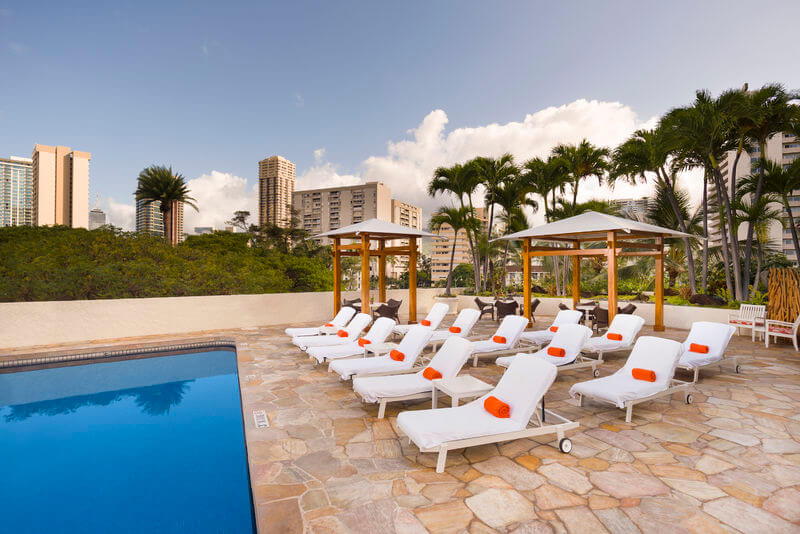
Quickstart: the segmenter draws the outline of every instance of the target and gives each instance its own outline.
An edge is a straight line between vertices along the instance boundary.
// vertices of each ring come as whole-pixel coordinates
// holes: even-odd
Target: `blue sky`
[[[191,180],[214,171],[246,181],[248,193],[257,179],[257,160],[278,153],[297,163],[299,176],[307,172],[305,185],[380,177],[389,167],[367,163],[372,156],[385,163],[414,154],[396,155],[386,143],[413,140],[427,116],[436,109],[446,113],[446,126],[431,127],[432,136],[523,121],[527,115],[580,100],[622,104],[641,123],[689,100],[698,87],[715,91],[749,82],[753,87],[772,80],[800,89],[797,29],[800,2],[452,2],[185,2],[78,2],[0,2],[0,62],[4,75],[0,90],[0,155],[29,155],[34,143],[66,145],[93,153],[91,195],[130,204],[137,173],[151,163],[169,163]],[[387,176],[399,197],[404,181]],[[445,162],[464,154],[451,151],[439,159]],[[427,153],[422,156],[434,164],[438,156]]]

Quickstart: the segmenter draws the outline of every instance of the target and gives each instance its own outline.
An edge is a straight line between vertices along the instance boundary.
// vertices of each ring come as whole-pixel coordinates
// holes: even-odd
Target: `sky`
[[[421,205],[427,214],[450,199],[428,197],[424,190],[434,168],[482,155],[496,156],[509,151],[520,161],[547,154],[555,143],[588,140],[613,147],[639,127],[651,126],[668,109],[690,103],[696,89],[722,90],[748,83],[753,87],[775,81],[800,89],[800,42],[797,38],[800,2],[671,1],[557,2],[526,1],[288,2],[37,2],[0,0],[0,156],[29,156],[35,144],[64,145],[92,153],[89,203],[106,209],[113,224],[131,229],[137,173],[150,164],[167,164],[185,176],[201,211],[186,210],[186,226],[221,226],[234,210],[247,209],[256,215],[257,161],[277,153],[297,163],[297,189],[380,180],[390,186],[395,197]],[[580,197],[640,197],[650,193],[647,187],[621,186],[612,191],[587,182]],[[683,183],[697,198],[699,177],[688,174]]]

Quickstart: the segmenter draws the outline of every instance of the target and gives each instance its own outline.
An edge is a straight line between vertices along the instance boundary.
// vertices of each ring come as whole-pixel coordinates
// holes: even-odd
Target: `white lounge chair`
[[[473,362],[473,366],[477,366],[479,358],[502,356],[514,353],[521,334],[527,326],[528,322],[527,318],[523,316],[513,315],[507,315],[503,320],[493,336],[486,340],[472,341]]]
[[[315,359],[319,364],[329,360],[361,356],[365,356],[366,352],[366,346],[372,344],[381,344],[385,342],[395,325],[395,320],[385,317],[379,317],[372,325],[367,333],[363,336],[355,340],[348,338],[346,343],[338,345],[334,345],[310,347],[306,351],[312,359]]]
[[[586,357],[581,354],[581,350],[591,335],[591,329],[585,326],[577,324],[564,324],[558,330],[549,344],[535,353],[519,353],[515,355],[498,358],[495,363],[502,367],[509,367],[512,361],[517,358],[528,358],[533,357],[542,359],[556,365],[559,371],[571,370],[592,367],[594,377],[600,373],[597,367],[603,361]]]
[[[674,379],[675,369],[682,351],[682,345],[676,341],[649,336],[645,336],[638,339],[625,365],[612,375],[575,384],[571,388],[569,392],[572,397],[578,397],[581,407],[585,397],[612,404],[622,409],[626,409],[626,422],[631,422],[633,406],[659,397],[671,395],[679,391],[685,391],[692,384]],[[691,394],[687,393],[685,399],[687,404],[692,402]],[[637,375],[642,378],[634,378],[634,369]]]
[[[548,410],[543,410],[546,420],[557,420],[556,424],[545,424],[536,407],[555,379],[557,371],[554,365],[538,358],[516,358],[493,390],[472,402],[457,407],[401,412],[397,419],[398,428],[423,452],[438,452],[436,472],[443,472],[449,450],[551,434],[556,434],[559,448],[567,454],[572,448],[571,442],[564,435],[566,431],[578,427],[578,422],[573,422]],[[510,407],[508,417],[498,417],[487,411],[485,403],[491,396]]]
[[[285,334],[293,338],[307,336],[315,336],[321,334],[320,329],[324,327],[341,328],[345,326],[349,322],[356,312],[352,307],[342,307],[331,321],[319,327],[293,328],[285,328]]]
[[[358,338],[359,334],[370,324],[371,318],[368,314],[358,313],[348,324],[333,335],[324,335],[296,337],[292,339],[292,343],[304,351],[311,347],[329,346],[346,344]]]
[[[378,418],[384,418],[386,403],[393,402],[431,398],[432,394],[432,380],[451,378],[457,375],[470,355],[471,351],[470,342],[463,338],[451,337],[442,346],[427,366],[413,374],[402,374],[387,376],[379,376],[357,377],[353,378],[353,390],[360,395],[364,402],[372,403],[379,402]]]
[[[370,375],[403,373],[413,368],[421,352],[427,344],[432,332],[430,328],[414,324],[396,348],[388,354],[382,356],[354,359],[342,359],[330,361],[328,371],[338,373],[343,380],[347,380],[356,375],[363,376]],[[402,360],[397,354],[402,355]]]
[[[791,339],[792,342],[796,351],[800,350],[798,347],[798,330],[800,327],[800,315],[793,323],[782,321],[767,319],[765,327],[765,346],[769,348],[770,336],[771,336],[777,339],[779,337]]]
[[[560,310],[556,316],[552,324],[546,329],[527,332],[523,332],[520,337],[520,342],[532,345],[539,347],[546,344],[552,340],[555,333],[560,326],[567,324],[578,324],[580,320],[583,316],[583,312],[576,310]]]
[[[439,326],[449,310],[449,305],[442,303],[435,303],[431,308],[426,317],[421,320],[419,324],[428,327],[432,330],[436,330]],[[392,331],[396,336],[404,336],[413,325],[409,324],[404,325],[395,325]]]
[[[742,328],[751,328],[751,341],[755,341],[756,332],[763,332],[766,319],[766,306],[762,305],[746,304],[741,304],[738,312],[730,313],[728,323],[737,329],[737,334],[740,334]]]
[[[466,308],[461,310],[452,325],[446,329],[435,330],[430,339],[429,344],[435,349],[439,346],[446,340],[453,337],[467,338],[479,318],[480,314],[479,310],[472,308]]]
[[[727,324],[701,321],[702,322],[694,322],[686,339],[682,345],[682,353],[677,367],[694,372],[693,382],[697,382],[699,375],[699,370],[703,367],[720,364],[730,340],[735,332],[735,327]],[[730,357],[734,364],[735,372],[739,373],[739,365],[736,357]]]
[[[596,353],[599,363],[603,363],[603,353],[625,350],[632,348],[636,339],[644,324],[644,319],[640,316],[629,314],[617,314],[611,322],[609,327],[604,335],[591,338],[585,344],[582,352],[587,353]]]

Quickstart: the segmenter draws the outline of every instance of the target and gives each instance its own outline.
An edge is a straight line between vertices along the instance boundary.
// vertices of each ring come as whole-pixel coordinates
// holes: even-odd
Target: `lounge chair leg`
[[[699,376],[699,367],[695,367],[694,370],[694,376],[693,381],[695,384],[698,380]]]
[[[473,367],[477,367],[478,359],[477,353],[474,357],[473,362]]]
[[[378,417],[379,419],[383,419],[385,414],[386,402],[385,400],[382,400],[379,405]]]
[[[626,409],[626,420],[625,418],[626,423],[630,423],[632,419],[632,411],[633,407],[632,405],[628,405]]]
[[[446,448],[440,448],[438,455],[436,471],[438,473],[442,473],[444,470],[446,462],[447,452],[448,452]]]

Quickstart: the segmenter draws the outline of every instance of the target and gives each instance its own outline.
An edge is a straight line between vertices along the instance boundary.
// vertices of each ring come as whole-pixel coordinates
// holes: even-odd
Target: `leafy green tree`
[[[171,211],[179,201],[199,211],[191,196],[183,176],[178,173],[174,173],[172,167],[153,165],[141,171],[138,177],[137,189],[134,194],[137,201],[142,201],[146,205],[159,201],[159,209],[162,215],[165,239],[170,243],[177,243],[176,228],[172,222],[170,216]]]
[[[560,144],[553,148],[552,154],[564,161],[571,179],[573,196],[572,201],[574,207],[577,203],[577,196],[580,183],[587,178],[594,176],[598,179],[599,184],[603,183],[604,177],[609,167],[608,159],[610,155],[609,149],[604,147],[597,147],[584,138],[578,145]]]
[[[440,207],[432,216],[429,223],[429,227],[432,231],[436,232],[440,231],[443,226],[450,226],[453,230],[454,234],[451,248],[450,263],[445,293],[446,297],[451,295],[452,277],[453,266],[458,237],[458,233],[462,230],[472,232],[477,228],[479,224],[468,207]]]

